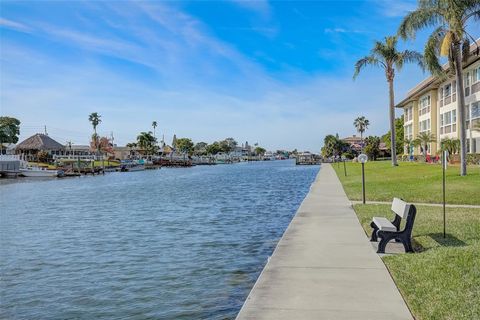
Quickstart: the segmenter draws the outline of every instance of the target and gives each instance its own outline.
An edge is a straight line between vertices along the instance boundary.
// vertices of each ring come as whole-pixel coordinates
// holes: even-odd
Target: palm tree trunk
[[[465,99],[464,94],[463,75],[461,57],[461,52],[460,45],[457,45],[454,50],[455,54],[455,65],[457,88],[457,111],[458,119],[457,123],[458,129],[460,133],[460,175],[463,176],[467,175],[467,162],[466,141],[465,118]]]
[[[360,131],[361,139],[361,152],[363,153],[364,148],[363,137],[363,133],[364,132]]]
[[[392,166],[398,166],[396,155],[395,131],[395,120],[394,99],[394,94],[393,79],[389,80],[388,79],[389,85],[389,94],[390,110],[389,111],[390,119],[391,143],[391,152]]]

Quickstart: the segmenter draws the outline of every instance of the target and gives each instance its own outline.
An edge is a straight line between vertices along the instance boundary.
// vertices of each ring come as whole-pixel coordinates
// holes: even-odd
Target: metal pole
[[[365,194],[365,178],[364,167],[364,163],[361,163],[362,167],[362,203],[364,204],[366,203]]]
[[[346,166],[345,162],[345,158],[343,161],[344,167],[344,174],[346,178],[347,175]]]
[[[442,153],[442,169],[443,195],[443,237],[446,238],[446,176],[445,172],[446,166],[446,155],[445,151],[443,152]]]

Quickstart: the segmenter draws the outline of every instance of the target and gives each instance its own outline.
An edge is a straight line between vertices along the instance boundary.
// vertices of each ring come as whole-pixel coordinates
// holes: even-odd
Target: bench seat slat
[[[397,229],[387,218],[381,217],[374,217],[373,220],[373,222],[377,225],[379,230],[396,232],[397,230]]]

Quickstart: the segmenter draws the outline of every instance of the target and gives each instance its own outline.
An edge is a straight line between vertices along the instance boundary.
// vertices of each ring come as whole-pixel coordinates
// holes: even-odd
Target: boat
[[[33,166],[27,166],[29,167],[20,168],[19,171],[19,175],[26,177],[60,177],[64,176],[64,171],[62,170],[49,169]]]
[[[145,171],[145,165],[143,161],[141,160],[137,162],[125,162],[121,164],[120,171],[123,172]]]

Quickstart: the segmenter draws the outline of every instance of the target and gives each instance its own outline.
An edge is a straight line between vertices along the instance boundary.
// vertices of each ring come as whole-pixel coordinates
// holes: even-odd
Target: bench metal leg
[[[378,228],[375,223],[371,222],[371,225],[370,225],[373,229],[371,236],[370,242],[371,241],[372,242],[376,242],[378,241],[377,234]]]
[[[377,237],[381,239],[379,243],[377,253],[385,253],[385,249],[387,244],[392,240],[395,240],[396,242],[400,242],[404,245],[405,252],[409,252],[413,253],[414,251],[411,242],[410,236],[408,233],[404,232],[396,232],[378,231],[377,233]]]
[[[380,231],[377,233],[377,237],[380,238],[380,241],[378,245],[377,253],[385,253],[385,250],[387,243],[396,237],[391,233],[387,233]]]
[[[402,244],[404,245],[405,251],[406,252],[412,253],[414,252],[412,244],[411,245],[411,240],[409,239],[402,239]]]

